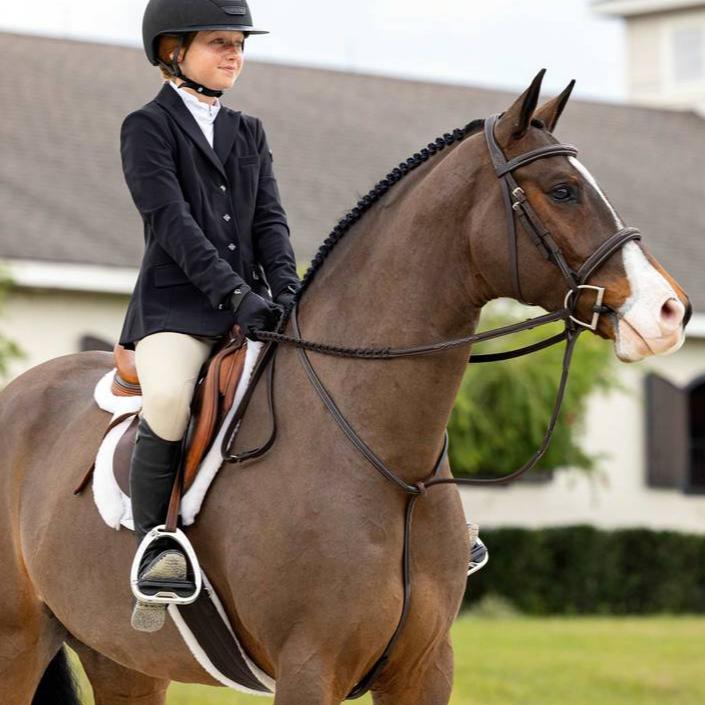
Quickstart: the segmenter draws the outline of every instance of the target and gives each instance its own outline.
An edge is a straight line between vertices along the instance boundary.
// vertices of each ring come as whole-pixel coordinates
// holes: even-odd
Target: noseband
[[[302,339],[298,322],[298,294],[290,313],[293,337],[280,332],[286,324],[286,316],[282,317],[277,332],[258,331],[257,337],[267,343],[253,371],[250,384],[222,440],[221,453],[224,463],[240,463],[264,454],[273,444],[276,432],[273,397],[273,380],[276,344],[294,345],[310,382],[340,428],[360,454],[384,477],[402,489],[407,495],[403,552],[403,604],[400,620],[382,655],[346,698],[358,698],[369,689],[387,662],[407,617],[410,591],[410,550],[409,537],[415,501],[433,487],[444,484],[480,485],[510,482],[534,467],[548,448],[564,397],[573,351],[580,333],[587,329],[596,331],[601,314],[617,312],[603,304],[605,288],[585,283],[608,258],[629,241],[642,238],[637,228],[623,228],[605,240],[576,271],[571,268],[561,250],[532,207],[513,175],[514,170],[543,158],[577,155],[577,149],[571,145],[554,144],[542,147],[508,160],[495,140],[494,127],[500,115],[493,115],[485,120],[484,134],[496,175],[500,182],[509,236],[509,250],[515,298],[526,304],[520,288],[518,264],[517,220],[544,257],[559,268],[568,285],[562,309],[518,323],[452,340],[405,348],[358,348],[330,345]],[[554,322],[564,320],[565,331],[537,343],[507,352],[470,356],[469,363],[505,360],[546,348],[561,341],[566,341],[559,386],[551,417],[541,446],[522,467],[505,476],[486,478],[438,478],[448,448],[447,429],[433,471],[422,481],[410,485],[386,466],[382,459],[364,442],[340,411],[310,363],[306,350],[335,356],[365,359],[390,359],[430,354],[508,335]],[[272,427],[269,439],[260,447],[235,454],[229,453],[233,438],[259,378],[270,359],[268,379],[268,401]],[[580,320],[577,315],[578,298],[586,289],[595,292],[590,322]]]
[[[500,184],[505,210],[509,241],[509,252],[515,297],[525,304],[519,283],[517,220],[544,257],[556,265],[565,279],[568,287],[562,309],[518,323],[463,337],[430,344],[400,348],[356,348],[333,345],[302,339],[298,322],[298,299],[294,304],[290,314],[294,336],[288,336],[280,332],[258,331],[258,338],[268,343],[260,356],[249,388],[222,441],[221,454],[225,463],[239,463],[262,455],[272,445],[276,431],[273,403],[274,344],[279,343],[295,346],[311,383],[341,429],[360,452],[382,475],[399,486],[410,495],[419,495],[428,487],[444,483],[476,485],[505,483],[514,480],[535,466],[548,447],[563,399],[574,347],[580,333],[587,329],[596,331],[600,315],[608,313],[617,314],[612,308],[603,304],[605,288],[586,283],[595,271],[619,249],[629,241],[641,239],[639,230],[631,227],[623,228],[605,240],[576,271],[571,268],[561,250],[529,202],[524,191],[513,176],[515,170],[540,159],[558,156],[577,156],[578,150],[573,145],[553,144],[534,149],[508,161],[495,139],[494,128],[500,116],[496,113],[485,120],[484,135],[494,169]],[[499,353],[471,355],[467,363],[493,362],[514,358],[546,348],[565,340],[566,344],[559,387],[550,421],[541,446],[523,467],[505,476],[488,478],[455,478],[433,479],[412,486],[399,478],[363,441],[342,414],[311,365],[306,350],[334,356],[367,359],[391,359],[430,354],[501,337],[558,321],[564,321],[564,332],[527,346]],[[270,437],[264,446],[234,454],[228,452],[236,428],[244,412],[254,387],[270,356],[273,360],[269,372],[269,402],[272,425]],[[577,308],[581,293],[587,290],[594,291],[595,297],[591,319],[588,323],[577,318]],[[439,472],[447,444],[447,431],[443,450],[429,479]],[[283,317],[277,331],[287,322]]]

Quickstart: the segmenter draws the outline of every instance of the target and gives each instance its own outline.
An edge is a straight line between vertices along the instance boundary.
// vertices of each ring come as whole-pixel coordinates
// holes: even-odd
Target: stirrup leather
[[[148,604],[192,604],[198,597],[202,587],[202,579],[200,566],[195,552],[190,542],[184,533],[178,527],[173,531],[166,531],[166,525],[162,524],[155,527],[146,534],[139,546],[133,560],[130,575],[130,582],[132,593],[138,601]],[[164,581],[165,585],[154,594],[145,594],[139,587],[139,571],[142,558],[148,548],[156,539],[169,538],[181,546],[185,553],[194,575],[195,590],[186,595],[179,594],[179,581],[174,581],[173,585],[169,586],[168,581]]]

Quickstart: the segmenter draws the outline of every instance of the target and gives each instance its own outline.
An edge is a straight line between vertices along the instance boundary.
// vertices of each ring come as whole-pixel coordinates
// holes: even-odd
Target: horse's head
[[[614,235],[625,230],[624,223],[586,167],[565,146],[541,152],[529,163],[511,162],[528,153],[559,144],[552,133],[572,91],[574,81],[558,96],[536,110],[544,70],[540,72],[526,91],[494,123],[492,133],[497,149],[494,164],[486,147],[487,160],[481,171],[479,198],[468,230],[475,278],[482,282],[490,298],[506,296],[536,304],[552,312],[564,307],[570,284],[550,251],[554,243],[570,269],[575,272]],[[692,305],[684,291],[638,240],[617,242],[615,249],[604,252],[604,259],[581,283],[604,288],[602,308],[594,331],[615,341],[616,356],[625,361],[636,361],[653,354],[669,354],[682,346]],[[579,292],[576,318],[589,323],[594,317],[598,290],[586,288]],[[509,161],[507,186],[499,162]],[[510,213],[517,225],[514,245]],[[515,202],[525,198],[529,213]],[[492,136],[485,136],[489,149]]]

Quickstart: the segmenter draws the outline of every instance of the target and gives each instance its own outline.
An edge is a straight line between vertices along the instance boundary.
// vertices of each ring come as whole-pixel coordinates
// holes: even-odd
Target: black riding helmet
[[[160,35],[179,36],[180,42],[172,56],[175,60],[182,47],[187,33],[204,30],[222,30],[241,31],[246,37],[250,34],[265,34],[269,31],[254,29],[249,8],[246,0],[150,0],[143,15],[143,43],[146,55],[152,65],[161,65],[172,75],[184,80],[186,86],[206,95],[219,97],[224,91],[210,89],[186,77],[174,59],[170,65],[164,62],[157,56],[157,41]]]

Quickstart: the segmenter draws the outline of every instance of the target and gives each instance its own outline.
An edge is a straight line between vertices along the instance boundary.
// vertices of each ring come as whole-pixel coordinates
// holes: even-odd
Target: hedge
[[[612,614],[705,613],[705,536],[645,529],[601,530],[588,526],[539,529],[504,528],[498,529],[481,529],[480,535],[490,551],[490,559],[486,567],[469,577],[463,607],[471,606],[487,595],[501,595],[523,612],[537,615],[560,614]]]

